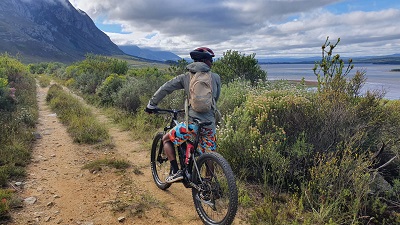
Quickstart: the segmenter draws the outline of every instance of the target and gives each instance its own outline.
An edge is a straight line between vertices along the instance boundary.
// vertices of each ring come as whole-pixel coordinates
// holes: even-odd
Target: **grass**
[[[62,87],[55,84],[50,87],[46,100],[54,112],[56,112],[58,116],[63,124],[67,125],[67,130],[73,138],[74,142],[82,144],[102,144],[106,143],[111,145],[111,138],[105,125],[100,123],[87,107],[81,102],[76,98],[64,91]]]
[[[83,169],[88,169],[90,172],[101,171],[103,167],[107,167],[114,168],[120,170],[126,169],[130,167],[131,166],[130,163],[124,160],[108,159],[100,159],[89,163],[84,166]]]
[[[151,212],[152,209],[161,210],[161,216],[166,218],[170,217],[168,215],[169,210],[168,206],[164,203],[155,198],[152,194],[138,186],[130,176],[126,176],[126,174],[122,177],[123,181],[120,192],[117,192],[122,194],[117,197],[117,200],[111,203],[112,209],[115,212],[125,212],[126,216],[142,218],[147,213]]]
[[[40,87],[44,88],[45,87],[49,86],[51,82],[51,78],[49,76],[42,74],[43,75],[39,75],[37,78],[37,79],[39,82]]]

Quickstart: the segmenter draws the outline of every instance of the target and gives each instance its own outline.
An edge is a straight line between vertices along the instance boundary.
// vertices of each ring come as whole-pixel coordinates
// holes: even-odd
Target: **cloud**
[[[395,47],[398,52],[400,25],[396,22],[400,16],[400,11],[396,9],[388,9],[375,12],[367,12],[357,11],[339,14],[328,11],[325,7],[344,2],[340,0],[223,0],[219,1],[209,0],[198,1],[188,0],[171,0],[167,2],[161,2],[157,0],[104,0],[100,1],[84,0],[71,0],[72,5],[85,11],[96,21],[96,18],[106,18],[107,23],[121,24],[122,30],[130,34],[107,33],[116,44],[135,44],[139,46],[172,51],[186,58],[188,50],[200,46],[209,46],[216,52],[221,54],[228,49],[234,49],[247,54],[256,53],[258,57],[284,56],[317,55],[320,51],[320,47],[328,35],[333,40],[340,37],[342,41],[339,45],[350,53],[354,52],[367,55],[371,53],[383,54],[395,51],[389,47]],[[390,45],[382,44],[391,40],[396,40]],[[377,52],[372,46],[383,47]]]

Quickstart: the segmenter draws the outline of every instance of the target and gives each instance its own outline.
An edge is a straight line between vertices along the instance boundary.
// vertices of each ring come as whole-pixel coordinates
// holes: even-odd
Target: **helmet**
[[[192,58],[194,60],[211,59],[215,56],[212,50],[206,47],[200,47],[190,52],[191,59]]]

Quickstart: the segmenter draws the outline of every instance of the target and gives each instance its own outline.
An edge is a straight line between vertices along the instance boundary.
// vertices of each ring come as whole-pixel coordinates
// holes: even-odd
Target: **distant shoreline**
[[[304,80],[304,84],[309,87],[314,87],[318,86],[318,81],[316,81]],[[303,81],[301,80],[283,80],[286,81],[292,84],[299,84]],[[272,81],[280,81],[278,80],[269,80]]]

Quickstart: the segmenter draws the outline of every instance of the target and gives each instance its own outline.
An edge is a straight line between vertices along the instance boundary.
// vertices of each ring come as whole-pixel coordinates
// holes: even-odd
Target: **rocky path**
[[[92,108],[96,116],[108,126],[115,145],[114,149],[97,149],[92,146],[75,144],[69,136],[66,129],[46,104],[45,99],[48,89],[38,87],[39,121],[37,130],[40,135],[33,149],[33,159],[27,170],[28,175],[20,187],[20,195],[24,200],[24,207],[12,213],[13,221],[9,224],[75,224],[90,225],[107,224],[202,224],[195,211],[191,196],[191,191],[180,184],[176,184],[166,191],[159,190],[153,182],[149,164],[149,150],[137,142],[133,141],[128,132],[121,131],[106,118],[99,110]],[[105,158],[124,159],[130,161],[132,167],[124,172],[113,169],[105,168],[97,172],[91,172],[81,168],[86,164],[93,160]]]

